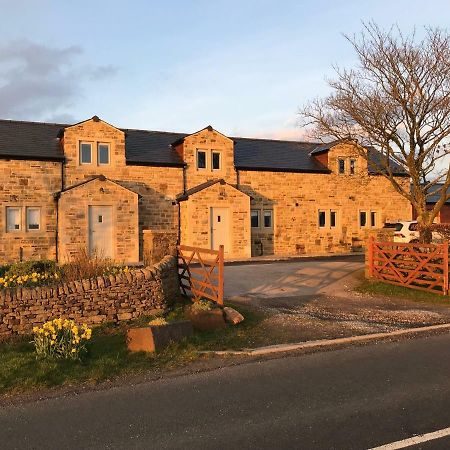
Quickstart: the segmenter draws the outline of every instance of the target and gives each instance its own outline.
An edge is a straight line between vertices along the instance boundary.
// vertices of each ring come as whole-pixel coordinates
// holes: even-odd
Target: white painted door
[[[113,236],[112,213],[112,206],[89,206],[89,250],[90,256],[97,256],[103,258],[113,258],[112,245]]]
[[[211,248],[214,250],[218,250],[220,245],[224,245],[224,252],[228,254],[229,248],[229,235],[230,231],[229,226],[229,208],[211,208]]]

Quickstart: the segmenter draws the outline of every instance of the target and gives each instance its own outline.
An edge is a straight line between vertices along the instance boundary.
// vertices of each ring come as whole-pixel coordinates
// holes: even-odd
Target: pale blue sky
[[[0,118],[74,122],[96,115],[120,127],[191,132],[210,124],[227,135],[287,138],[301,138],[301,132],[296,125],[298,107],[313,97],[327,93],[325,77],[332,75],[331,65],[352,66],[355,62],[353,52],[341,33],[359,33],[362,21],[373,20],[385,28],[397,23],[407,33],[415,26],[421,31],[425,25],[446,27],[450,22],[450,1],[385,0],[275,1],[256,0],[174,1],[100,1],[0,0]]]

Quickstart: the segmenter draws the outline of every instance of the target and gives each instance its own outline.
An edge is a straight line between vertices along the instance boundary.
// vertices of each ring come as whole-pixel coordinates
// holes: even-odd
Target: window
[[[326,215],[325,211],[321,210],[319,210],[318,213],[318,223],[320,228],[324,228],[326,223]]]
[[[220,170],[221,168],[221,153],[216,151],[212,151],[212,170]]]
[[[100,144],[102,143],[98,144],[98,154],[97,156],[99,165],[108,165],[110,162],[110,153],[109,144]]]
[[[263,214],[264,218],[264,228],[272,228],[272,219],[273,211],[271,210],[264,210]]]
[[[92,144],[90,143],[81,143],[80,146],[80,163],[83,164],[91,164],[92,162]]]
[[[40,208],[34,207],[30,207],[28,208],[27,209],[27,230],[30,231],[40,230],[41,226],[41,212]]]
[[[9,232],[20,231],[21,229],[21,208],[19,207],[7,207],[6,210],[6,230]]]
[[[345,174],[345,160],[343,159],[338,159],[338,170],[339,174]]]
[[[254,228],[259,228],[260,216],[260,211],[258,210],[251,210],[251,227]]]
[[[355,173],[356,161],[354,159],[350,159],[350,175],[354,175]]]
[[[202,150],[197,150],[197,169],[206,169],[206,151]]]
[[[370,226],[372,227],[376,227],[377,225],[377,213],[375,211],[371,211],[370,216]]]
[[[330,210],[330,226],[331,228],[335,228],[336,227],[337,219],[337,212],[333,210]]]
[[[367,224],[367,213],[364,211],[360,211],[359,214],[359,221],[360,227],[365,227]]]

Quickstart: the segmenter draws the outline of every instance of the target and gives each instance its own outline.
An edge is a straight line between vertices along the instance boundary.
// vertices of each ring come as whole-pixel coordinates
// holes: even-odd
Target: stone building
[[[95,117],[80,123],[69,125],[0,120],[0,263],[31,259],[56,259],[62,262],[69,260],[79,251],[111,258],[118,262],[136,263],[157,252],[155,248],[162,242],[172,246],[176,243],[214,249],[224,244],[226,258],[246,258],[262,254],[290,255],[347,252],[361,246],[368,231],[391,221],[411,219],[411,206],[391,186],[388,180],[369,167],[353,142],[337,142],[326,144],[228,137],[209,127],[192,134],[171,133],[117,128]],[[399,183],[410,183],[401,170],[397,170]],[[374,149],[367,149],[371,161],[379,156]]]

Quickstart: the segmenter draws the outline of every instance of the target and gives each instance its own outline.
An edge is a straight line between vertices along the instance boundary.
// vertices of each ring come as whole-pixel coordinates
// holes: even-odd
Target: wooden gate
[[[371,237],[368,247],[368,267],[369,277],[393,284],[426,291],[447,295],[449,286],[448,271],[448,243],[436,244],[403,243],[389,242],[376,242]]]
[[[181,289],[184,295],[188,295],[192,297],[194,301],[198,301],[203,298],[213,301],[223,306],[224,284],[224,248],[221,244],[218,251],[187,246],[177,245],[178,261],[178,268],[180,284]]]

